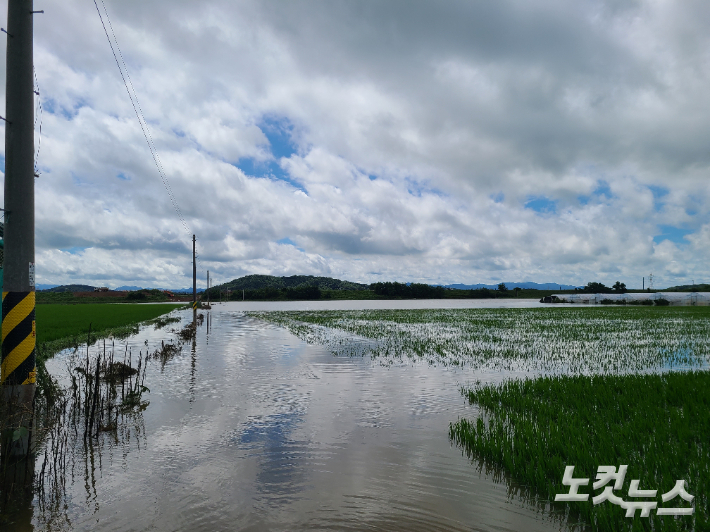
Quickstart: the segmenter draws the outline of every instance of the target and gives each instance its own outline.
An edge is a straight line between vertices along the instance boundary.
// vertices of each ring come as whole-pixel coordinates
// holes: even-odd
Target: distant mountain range
[[[682,285],[671,287],[665,290],[671,292],[679,292],[710,292],[710,284],[696,284],[692,285]]]
[[[82,292],[93,291],[95,287],[90,285],[81,285],[75,284],[69,285],[37,284],[35,288],[39,291],[56,292]],[[154,288],[150,288],[135,286],[121,286],[111,290],[118,291],[133,291],[146,289],[151,290]],[[192,288],[169,289],[161,288],[156,288],[159,290],[168,290],[174,293],[192,293]],[[198,288],[196,292],[200,293],[204,291],[204,288]]]
[[[135,286],[121,286],[114,289],[117,291],[132,291],[148,289],[154,289],[152,288],[141,287]],[[174,293],[192,293],[193,289],[191,288],[181,288],[177,289],[163,288],[156,288],[159,290],[167,290]],[[197,288],[195,292],[200,293],[204,291],[204,288]]]
[[[93,291],[95,287],[87,285],[77,285],[79,284],[66,285],[36,284],[35,289],[40,290],[50,292],[78,292]]]
[[[267,275],[248,275],[210,288],[215,291],[222,289],[237,290],[254,290],[268,288],[283,289],[317,285],[320,289],[335,290],[367,290],[370,285],[341,280],[333,278],[305,275],[283,276],[279,277]],[[551,290],[572,290],[578,286],[554,283],[516,282],[505,282],[506,288],[511,289],[518,287],[524,289]],[[38,284],[35,289],[53,292],[74,292],[93,291],[95,286],[74,284],[70,285]],[[497,289],[498,284],[448,284],[443,287],[462,290],[481,289],[479,288]],[[132,285],[124,285],[112,289],[116,291],[135,291],[149,288]],[[192,293],[192,287],[187,288],[171,289],[157,288],[161,290],[168,290],[175,293]],[[205,288],[197,288],[198,293],[204,292]]]

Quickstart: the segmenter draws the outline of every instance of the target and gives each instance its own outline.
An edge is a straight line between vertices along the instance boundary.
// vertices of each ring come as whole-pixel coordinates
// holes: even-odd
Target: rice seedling
[[[506,469],[516,480],[536,490],[549,503],[579,514],[595,530],[706,530],[710,525],[708,499],[710,485],[710,373],[705,371],[640,375],[552,376],[481,385],[463,390],[464,396],[473,404],[479,405],[482,415],[475,421],[461,419],[450,425],[450,439],[462,448],[466,455]],[[628,464],[628,470],[623,488],[616,494],[626,500],[635,500],[626,496],[632,479],[639,479],[643,489],[658,489],[656,500],[659,507],[692,506],[679,499],[662,503],[660,495],[671,490],[678,479],[687,481],[687,491],[694,496],[695,515],[680,517],[651,515],[647,517],[624,518],[625,510],[608,502],[593,506],[592,501],[573,503],[554,503],[555,495],[569,492],[569,487],[561,485],[566,465],[575,465],[574,476],[594,479],[598,466]],[[590,485],[579,492],[598,495]]]

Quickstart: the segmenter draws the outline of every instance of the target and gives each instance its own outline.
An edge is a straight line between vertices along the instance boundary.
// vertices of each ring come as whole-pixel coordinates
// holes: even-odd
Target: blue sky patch
[[[504,201],[505,197],[504,193],[502,192],[500,192],[496,194],[491,196],[491,199],[496,203],[501,203]]]
[[[423,194],[428,194],[437,196],[442,197],[448,197],[448,195],[438,189],[426,186],[426,182],[423,183],[411,178],[406,178],[406,181],[408,184],[407,190],[410,195],[416,197],[422,197]]]
[[[668,188],[652,185],[648,185],[647,188],[652,192],[654,200],[654,209],[657,213],[662,209],[665,204],[662,200],[669,192]]]
[[[585,205],[589,204],[593,197],[601,201],[607,201],[613,198],[613,194],[609,185],[606,181],[602,180],[598,180],[596,188],[592,191],[590,195],[581,195],[577,197],[578,200],[581,205]]]
[[[297,249],[302,252],[306,251],[302,248],[298,247],[297,244],[288,237],[286,237],[277,241],[278,244],[290,245],[295,247]]]
[[[122,172],[118,174],[117,175],[116,177],[120,179],[125,181],[129,181],[130,179],[131,178],[127,176]]]
[[[293,141],[293,135],[294,125],[285,117],[264,117],[261,122],[257,124],[267,138],[270,144],[271,152],[277,160],[283,157],[287,158],[297,152],[296,147]]]
[[[83,252],[88,248],[84,247],[74,246],[76,247],[71,247],[66,249],[62,249],[61,251],[71,253],[69,254],[76,255]]]
[[[78,100],[72,108],[67,108],[63,106],[58,106],[55,101],[51,99],[48,99],[43,102],[43,110],[51,114],[59,115],[68,120],[72,120],[78,113],[82,107],[86,107],[88,103],[82,99]]]
[[[274,161],[256,161],[252,158],[242,158],[235,166],[240,169],[247,175],[257,177],[262,177],[279,180],[289,183],[292,186],[306,193],[308,192],[303,185],[292,179],[288,173],[284,171],[278,163]]]
[[[610,199],[614,196],[609,185],[607,181],[599,180],[597,183],[597,188],[592,192],[592,196],[593,195],[601,198]]]
[[[693,230],[685,229],[667,225],[659,225],[658,228],[661,233],[653,237],[654,243],[658,244],[664,240],[668,240],[677,244],[688,244],[688,241],[684,238],[685,236],[693,233]]]
[[[51,114],[55,114],[56,110],[56,105],[54,100],[52,99],[47,99],[43,100],[43,111],[45,111]]]
[[[654,199],[658,200],[659,199],[665,196],[670,192],[667,188],[658,186],[650,185],[646,187],[652,192]]]
[[[525,204],[525,208],[530,209],[538,213],[545,214],[555,214],[557,211],[557,200],[551,200],[546,197],[529,197]]]
[[[284,181],[296,188],[305,192],[307,191],[301,184],[292,179],[288,173],[284,171],[278,163],[279,158],[288,158],[297,152],[296,147],[292,140],[292,135],[294,127],[287,118],[266,117],[256,126],[260,128],[269,141],[269,149],[275,160],[258,161],[251,157],[241,158],[234,166],[240,169],[247,175],[258,177],[265,177]]]

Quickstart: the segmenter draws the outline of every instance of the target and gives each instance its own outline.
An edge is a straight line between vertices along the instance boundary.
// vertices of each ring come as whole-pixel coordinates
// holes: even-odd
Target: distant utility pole
[[[34,166],[34,99],[33,66],[33,0],[8,0],[6,81],[5,140],[5,175],[4,190],[5,212],[4,239],[4,280],[2,306],[2,338],[0,380],[3,398],[9,409],[12,424],[19,418],[19,439],[12,438],[9,455],[29,454],[29,436],[36,375],[35,359],[36,336],[35,313]]]
[[[209,270],[207,270],[207,280],[206,282],[207,286],[207,290],[208,306],[210,306],[210,296],[209,292],[210,284]]]
[[[196,262],[195,243],[196,239],[194,233],[192,240],[193,246],[192,259],[193,271],[193,313],[196,313],[197,306],[196,293]]]

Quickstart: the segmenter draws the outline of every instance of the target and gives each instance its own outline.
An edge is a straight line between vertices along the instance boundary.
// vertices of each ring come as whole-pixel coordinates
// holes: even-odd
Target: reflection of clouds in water
[[[676,349],[671,349],[663,348],[659,351],[663,359],[662,371],[670,370],[679,371],[679,370],[704,369],[708,368],[709,364],[707,358],[703,357],[696,357],[693,351],[690,347],[681,347]]]
[[[307,412],[308,394],[301,393],[295,385],[286,382],[265,387],[262,385],[253,395],[256,403],[264,405],[272,413],[249,416],[243,427],[232,437],[232,441],[241,449],[247,451],[246,458],[257,459],[259,463],[256,475],[256,488],[258,492],[270,496],[269,504],[282,504],[292,499],[295,494],[302,492],[307,469],[304,462],[309,459],[308,442],[294,440],[294,433],[303,422]]]
[[[295,495],[302,492],[306,474],[305,467],[299,465],[301,461],[307,459],[308,442],[294,441],[291,436],[296,426],[302,423],[301,415],[297,412],[270,415],[265,417],[258,416],[248,420],[238,439],[238,445],[249,452],[246,458],[259,460],[255,487],[258,492],[269,496],[269,505],[277,505],[290,502]]]

